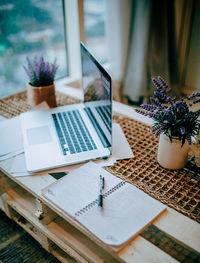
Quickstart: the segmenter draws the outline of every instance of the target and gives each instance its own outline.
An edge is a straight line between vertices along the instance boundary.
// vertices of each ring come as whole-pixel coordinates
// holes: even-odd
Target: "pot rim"
[[[28,86],[32,88],[36,88],[37,89],[47,87],[55,86],[55,84],[54,83],[49,85],[43,86],[34,86],[30,84],[32,83],[28,82],[27,85]]]
[[[180,141],[178,137],[172,137],[172,142],[169,137],[170,136],[165,135],[167,134],[161,133],[160,136],[161,137],[165,140],[171,143],[178,143],[176,144],[181,143],[182,143],[181,139]],[[188,143],[186,139],[183,146],[186,144],[188,145]]]

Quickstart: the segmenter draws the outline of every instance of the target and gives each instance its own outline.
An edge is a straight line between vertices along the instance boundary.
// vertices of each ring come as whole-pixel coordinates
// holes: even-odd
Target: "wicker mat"
[[[130,145],[135,156],[135,158],[127,160],[121,160],[117,162],[111,167],[105,168],[117,176],[131,183],[153,197],[172,208],[200,223],[200,169],[190,160],[184,169],[171,171],[163,168],[157,163],[156,156],[158,141],[150,131],[150,127],[130,118],[123,118],[118,116],[114,116],[114,120],[120,124]],[[30,107],[27,103],[26,98],[26,92],[22,92],[17,94],[0,100],[0,114],[8,118],[10,118],[30,109]],[[59,93],[56,94],[57,100],[57,105],[61,105],[73,103],[77,103],[77,100],[74,99]]]

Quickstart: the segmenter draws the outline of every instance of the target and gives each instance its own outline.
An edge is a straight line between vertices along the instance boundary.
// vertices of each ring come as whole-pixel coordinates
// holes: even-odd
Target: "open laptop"
[[[21,124],[24,142],[24,147],[27,170],[31,172],[39,171],[82,162],[93,159],[104,158],[108,157],[112,151],[112,109],[111,78],[105,70],[91,54],[81,42],[82,78],[82,83],[84,95],[84,103],[75,104],[63,106],[47,110],[37,110],[21,114]]]

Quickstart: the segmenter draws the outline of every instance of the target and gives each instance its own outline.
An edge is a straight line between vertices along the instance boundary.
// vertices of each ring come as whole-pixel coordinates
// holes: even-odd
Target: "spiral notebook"
[[[134,237],[164,211],[166,207],[161,203],[147,195],[142,191],[130,184],[118,178],[92,162],[90,162],[74,170],[70,173],[43,190],[43,195],[50,201],[65,213],[69,215],[79,222],[88,230],[99,239],[105,243],[120,248],[131,239]],[[98,207],[98,200],[99,186],[98,181],[100,174],[105,178],[105,186],[103,192],[103,208]]]

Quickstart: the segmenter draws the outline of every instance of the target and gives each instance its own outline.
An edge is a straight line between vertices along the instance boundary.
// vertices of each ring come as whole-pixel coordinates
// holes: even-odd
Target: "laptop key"
[[[97,149],[97,147],[93,140],[89,131],[84,123],[80,114],[78,110],[74,110],[70,112],[63,112],[55,114],[52,114],[52,116],[57,133],[62,151],[64,155],[77,153],[83,152],[90,151],[94,149]]]

